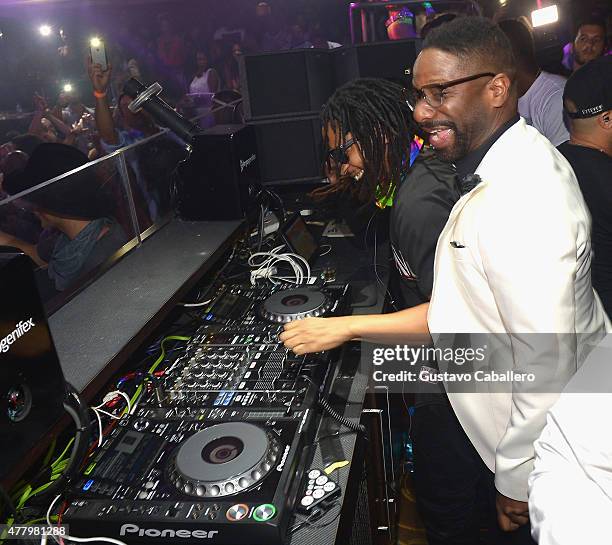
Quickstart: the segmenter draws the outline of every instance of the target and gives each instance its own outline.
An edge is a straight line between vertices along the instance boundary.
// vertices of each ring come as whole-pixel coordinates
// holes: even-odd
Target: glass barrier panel
[[[165,130],[162,134],[147,139],[126,149],[119,155],[112,159],[119,169],[125,169],[124,174],[129,181],[133,197],[140,235],[150,232],[152,227],[158,227],[166,222],[171,216],[173,212],[172,197],[173,190],[176,179],[176,172],[178,164],[187,157],[186,145],[171,132]]]
[[[118,150],[108,149],[107,155],[73,171],[31,187],[31,183],[17,184],[30,188],[17,194],[7,194],[0,182],[0,246],[17,247],[32,257],[37,267],[37,280],[48,311],[54,311],[81,289],[100,275],[116,260],[169,220],[173,213],[173,194],[177,177],[176,168],[187,155],[184,143],[168,130],[163,130],[158,134]],[[221,124],[242,123],[242,98],[235,91],[224,91],[214,95],[201,97],[195,102],[194,121],[203,129]]]
[[[36,276],[40,291],[48,309],[56,309],[105,270],[116,259],[130,247],[138,243],[138,230],[130,206],[131,199],[114,160],[110,157],[84,166],[58,178],[40,184],[29,191],[10,196],[3,192],[0,197],[0,245],[16,247],[31,257],[36,265]],[[27,187],[30,182],[26,179],[27,171],[8,174],[6,187]]]

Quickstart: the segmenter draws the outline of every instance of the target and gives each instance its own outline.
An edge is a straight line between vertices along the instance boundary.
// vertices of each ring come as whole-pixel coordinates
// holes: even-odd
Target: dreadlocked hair
[[[337,182],[313,192],[312,197],[321,198],[333,193],[349,190],[363,202],[373,201],[376,197],[377,189],[384,195],[393,185],[398,183],[403,172],[407,170],[411,143],[417,131],[417,127],[412,117],[412,112],[407,103],[405,89],[402,85],[385,79],[361,78],[352,81],[337,89],[324,106],[320,115],[323,128],[323,153],[326,158],[323,166],[326,175],[334,174]],[[341,176],[342,165],[333,163],[326,151],[345,141],[349,132],[360,150],[364,160],[364,175],[358,183],[352,176]],[[327,129],[331,127],[340,142],[330,142]]]

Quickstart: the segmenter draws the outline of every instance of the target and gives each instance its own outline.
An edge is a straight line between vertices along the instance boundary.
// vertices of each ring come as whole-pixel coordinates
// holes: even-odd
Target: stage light
[[[46,37],[50,36],[53,30],[51,26],[49,25],[45,24],[40,26],[38,30],[41,35],[41,36]]]
[[[550,24],[557,22],[559,18],[558,13],[558,9],[556,5],[552,5],[547,7],[533,11],[531,14],[532,25],[534,28]]]
[[[71,83],[66,83],[65,85],[64,83],[63,89],[64,93],[70,93],[73,91],[73,87]]]
[[[92,37],[90,41],[90,45],[95,48],[100,47],[102,43],[101,39],[98,37]]]

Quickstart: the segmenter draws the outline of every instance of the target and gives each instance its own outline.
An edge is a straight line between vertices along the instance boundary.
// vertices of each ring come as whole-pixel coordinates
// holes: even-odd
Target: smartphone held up
[[[99,64],[102,71],[106,70],[108,66],[105,45],[101,38],[97,37],[93,37],[90,41],[90,54],[91,60],[93,65]]]

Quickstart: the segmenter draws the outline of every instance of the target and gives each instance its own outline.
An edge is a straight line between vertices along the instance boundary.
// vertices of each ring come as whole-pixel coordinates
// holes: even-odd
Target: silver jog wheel
[[[170,480],[178,490],[187,495],[202,498],[216,498],[233,495],[255,486],[269,474],[279,457],[281,446],[276,434],[257,425],[241,422],[229,422],[213,425],[194,434],[181,444],[172,460],[168,474]]]
[[[300,287],[285,290],[281,290],[273,294],[264,301],[260,309],[260,312],[263,318],[269,321],[279,323],[285,323],[309,317],[318,317],[327,313],[332,308],[332,301],[324,292],[316,288],[308,287]]]

